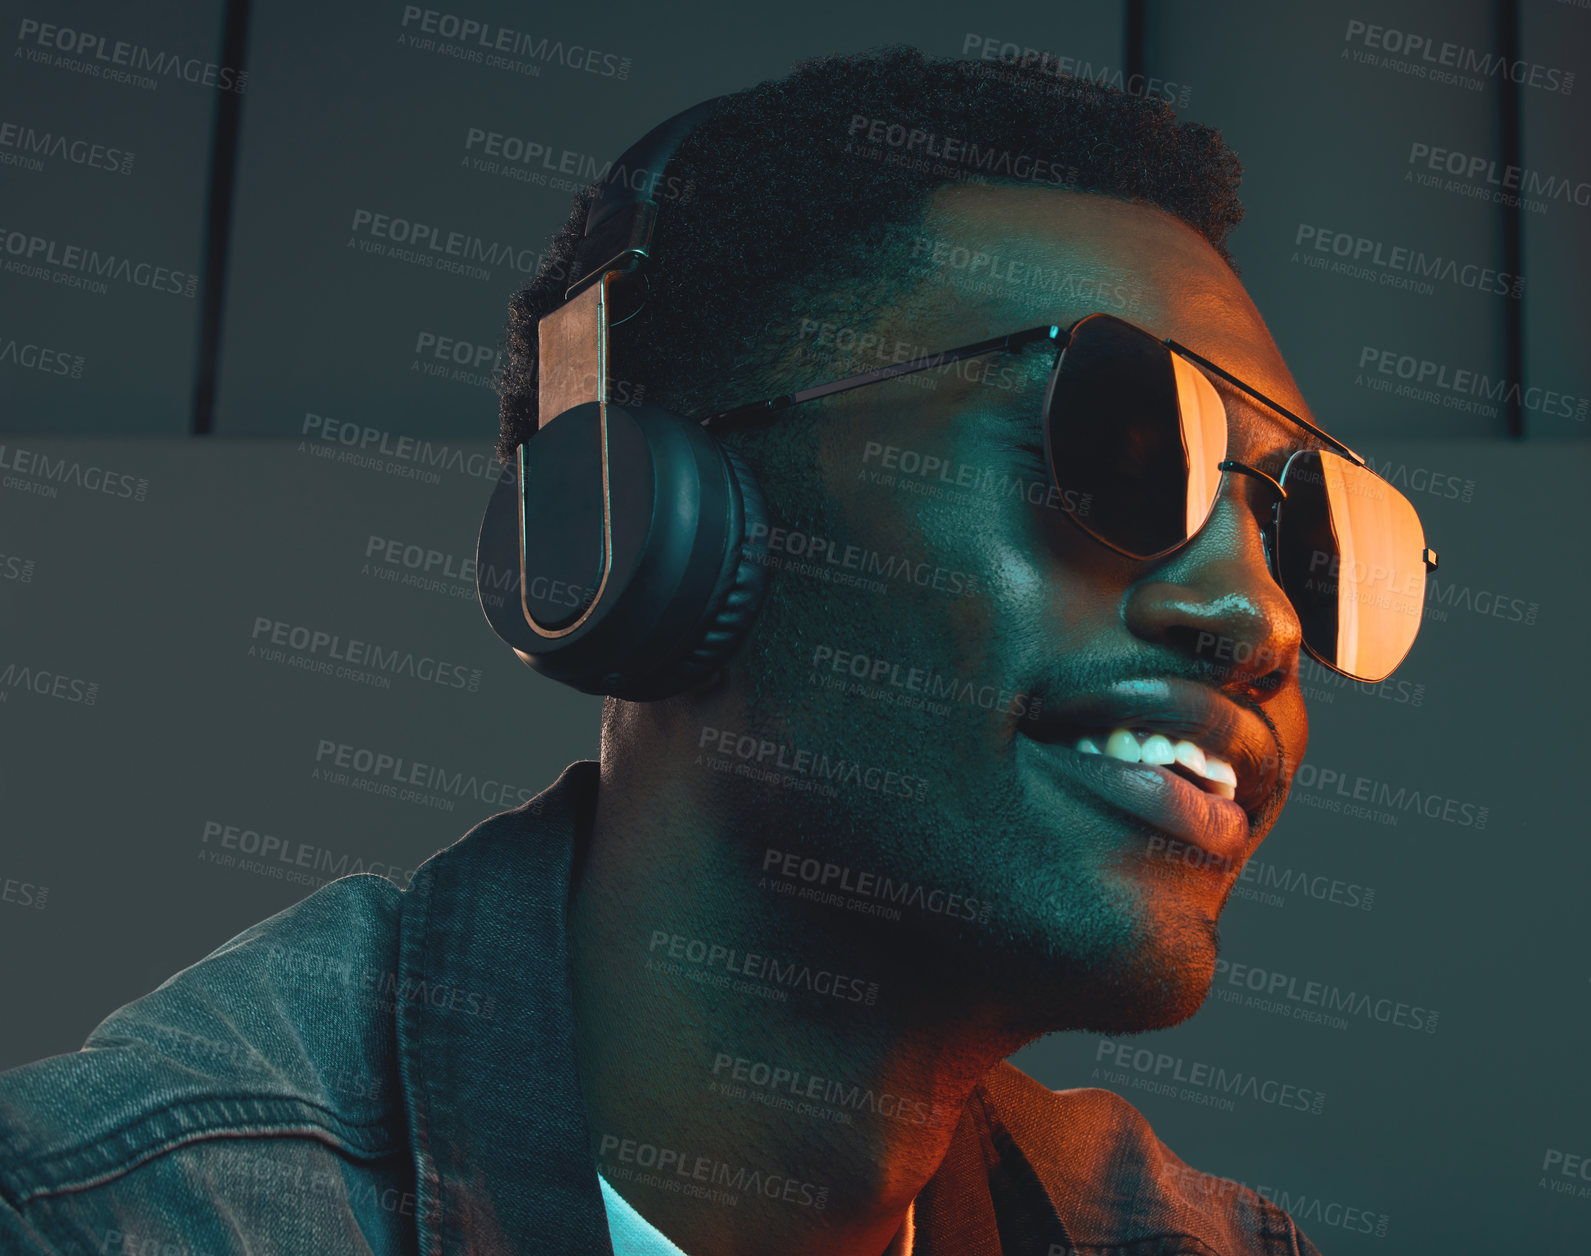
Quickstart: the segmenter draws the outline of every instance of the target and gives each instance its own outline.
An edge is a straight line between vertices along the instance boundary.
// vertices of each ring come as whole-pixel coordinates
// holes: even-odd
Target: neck
[[[879,1256],[902,1225],[909,1205],[938,1167],[979,1078],[1027,1039],[968,991],[945,989],[901,926],[760,889],[756,853],[779,837],[766,809],[758,820],[717,805],[687,773],[650,772],[646,781],[628,780],[605,756],[591,836],[571,903],[572,977],[582,1085],[596,1165],[618,1193],[689,1256],[717,1256],[754,1250],[769,1256]]]

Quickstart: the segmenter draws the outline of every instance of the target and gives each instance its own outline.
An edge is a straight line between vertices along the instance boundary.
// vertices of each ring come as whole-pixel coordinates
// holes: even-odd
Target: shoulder
[[[1095,1088],[1050,1090],[1010,1064],[1001,1064],[983,1082],[998,1120],[1006,1127],[1031,1164],[1079,1246],[1126,1246],[1154,1235],[1178,1234],[1198,1243],[1196,1250],[1231,1256],[1264,1253],[1292,1256],[1319,1256],[1284,1210],[1240,1183],[1191,1168],[1163,1143],[1134,1105],[1111,1091]]]
[[[0,1073],[0,1234],[41,1250],[163,1250],[171,1235],[144,1249],[127,1237],[165,1224],[189,1237],[172,1250],[197,1253],[206,1217],[233,1218],[244,1231],[251,1206],[278,1216],[287,1206],[306,1218],[323,1213],[316,1232],[335,1233],[335,1217],[357,1216],[366,1187],[374,1191],[374,1220],[400,1215],[408,1166],[395,1031],[402,891],[381,877],[359,875],[337,879],[295,905],[253,926],[99,1023],[81,1049]],[[227,1250],[228,1225],[211,1237],[216,1254]]]

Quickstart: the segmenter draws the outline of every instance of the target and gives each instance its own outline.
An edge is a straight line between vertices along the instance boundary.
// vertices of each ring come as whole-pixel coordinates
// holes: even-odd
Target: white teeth
[[[1141,745],[1141,762],[1154,765],[1165,765],[1177,761],[1171,740],[1162,735],[1153,733]]]
[[[1081,737],[1074,748],[1082,754],[1102,754],[1125,762],[1158,765],[1178,764],[1202,778],[1212,794],[1234,801],[1238,777],[1229,762],[1205,751],[1193,742],[1183,739],[1173,742],[1163,734],[1151,733],[1140,742],[1138,735],[1128,729],[1118,728],[1110,733],[1102,749],[1094,737]]]
[[[1206,775],[1206,755],[1200,747],[1188,740],[1178,740],[1174,746],[1175,761],[1202,776]]]
[[[1131,763],[1141,762],[1142,757],[1141,748],[1135,736],[1125,729],[1115,729],[1110,735],[1103,750],[1107,756]]]
[[[1213,792],[1224,798],[1235,799],[1235,791],[1237,779],[1234,769],[1229,763],[1213,756],[1207,756],[1207,766],[1203,776],[1214,785]]]
[[[1238,783],[1234,769],[1228,762],[1214,756],[1207,756],[1207,768],[1204,774],[1208,779],[1234,786]]]

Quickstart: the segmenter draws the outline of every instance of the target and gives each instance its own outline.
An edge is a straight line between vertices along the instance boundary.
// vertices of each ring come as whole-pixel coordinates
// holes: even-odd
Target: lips
[[[1274,732],[1260,716],[1205,684],[1169,678],[1146,678],[1120,682],[1104,690],[1044,705],[1041,718],[1027,723],[1022,731],[1053,773],[1154,826],[1225,858],[1237,858],[1247,845],[1251,829],[1274,794],[1281,775],[1282,753]]]

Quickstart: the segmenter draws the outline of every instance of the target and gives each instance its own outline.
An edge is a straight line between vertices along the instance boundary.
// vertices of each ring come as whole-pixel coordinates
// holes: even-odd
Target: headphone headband
[[[702,102],[662,122],[639,139],[615,161],[589,209],[584,235],[576,250],[572,270],[576,277],[564,294],[567,300],[608,272],[617,271],[629,272],[637,270],[649,258],[657,210],[656,189],[663,179],[667,163],[687,136],[713,113],[724,97],[718,96]]]

